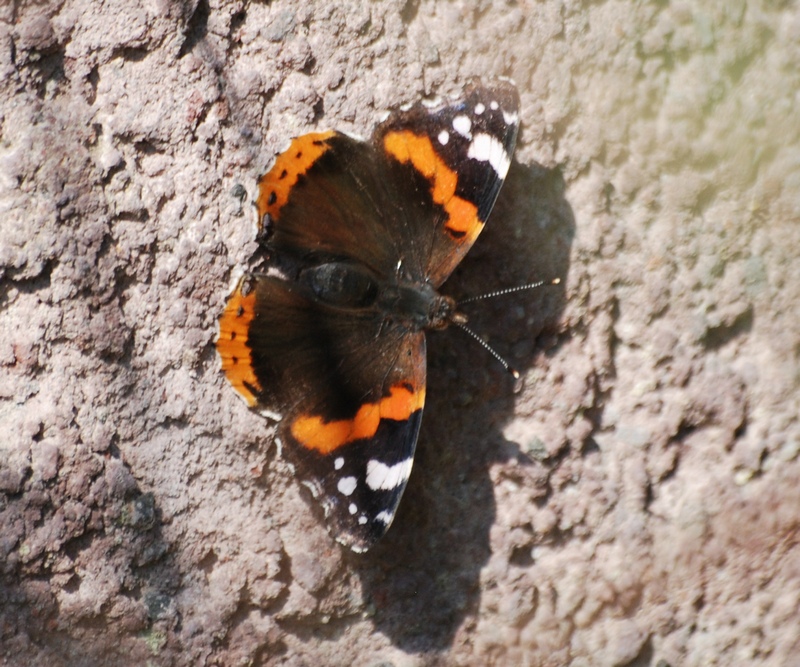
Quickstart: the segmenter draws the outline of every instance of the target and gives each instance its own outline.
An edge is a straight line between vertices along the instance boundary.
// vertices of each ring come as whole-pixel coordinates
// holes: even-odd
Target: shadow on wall
[[[478,611],[481,593],[480,573],[490,556],[489,532],[495,520],[494,488],[488,472],[492,463],[515,457],[526,460],[516,444],[505,441],[500,429],[514,414],[514,381],[494,359],[456,329],[428,334],[429,359],[427,403],[414,468],[395,522],[385,538],[364,556],[353,556],[352,568],[360,574],[375,626],[397,646],[411,652],[439,651],[450,646],[462,620]],[[459,298],[534,281],[561,277],[561,284],[469,304],[470,324],[524,373],[538,352],[556,345],[556,325],[564,305],[564,292],[575,225],[572,211],[565,199],[562,174],[536,165],[528,167],[514,163],[496,206],[480,239],[442,291]]]

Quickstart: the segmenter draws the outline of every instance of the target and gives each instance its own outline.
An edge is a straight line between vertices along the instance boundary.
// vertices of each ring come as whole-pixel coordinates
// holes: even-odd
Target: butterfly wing
[[[434,106],[418,103],[406,111],[397,111],[377,127],[369,143],[335,132],[309,134],[294,140],[289,149],[279,156],[271,170],[261,179],[257,204],[262,223],[269,236],[268,245],[278,251],[316,261],[321,257],[349,257],[371,268],[377,275],[429,281],[438,288],[458,265],[483,229],[509,168],[518,132],[519,96],[513,83],[500,80],[488,85],[472,84],[460,98]]]
[[[485,225],[508,171],[516,142],[519,120],[519,94],[511,81],[499,80],[488,85],[473,84],[466,89],[462,97],[434,107],[420,103],[403,112],[396,113],[377,128],[373,141],[397,165],[405,167],[406,171],[425,175],[426,182],[421,189],[420,197],[427,197],[435,215],[416,219],[417,227],[412,233],[427,241],[423,271],[434,286],[439,287],[459,264]],[[390,181],[410,180],[409,175],[402,179],[398,176]]]
[[[217,345],[227,378],[253,408],[267,408],[280,418],[279,435],[287,458],[297,467],[298,474],[322,505],[336,539],[357,551],[364,551],[383,535],[391,523],[411,469],[425,396],[425,334],[411,332],[400,326],[388,326],[376,315],[334,307],[317,300],[302,284],[270,276],[246,277],[231,297],[220,321],[220,337]]]
[[[349,259],[370,270],[377,279],[394,280],[399,261],[411,265],[414,276],[422,279],[423,259],[417,221],[421,218],[429,220],[434,211],[424,210],[413,178],[401,177],[387,169],[387,162],[369,143],[337,132],[309,134],[295,139],[260,182],[257,206],[267,246],[280,255],[287,256],[306,264],[314,264],[333,259]]]

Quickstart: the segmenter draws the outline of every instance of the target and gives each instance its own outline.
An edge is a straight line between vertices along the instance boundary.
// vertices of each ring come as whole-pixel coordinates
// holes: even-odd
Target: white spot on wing
[[[283,415],[277,412],[270,410],[266,408],[259,409],[260,414],[268,419],[273,420],[271,421],[279,422],[283,419]]]
[[[277,267],[269,267],[266,272],[267,276],[276,278],[282,280],[289,281],[290,279],[288,275]]]
[[[519,118],[517,113],[514,112],[510,113],[503,111],[503,115],[505,123],[510,126],[517,124]]]
[[[452,122],[453,129],[459,134],[467,138],[471,138],[471,133],[472,122],[466,115],[459,115],[454,118]]]
[[[484,113],[485,109],[485,105],[482,103],[478,103],[475,107],[474,111],[476,115],[480,115]]]
[[[367,472],[366,481],[369,488],[373,490],[392,490],[402,485],[407,481],[410,474],[413,463],[413,457],[391,466],[389,466],[377,460],[370,460],[367,465]]]
[[[331,513],[334,507],[334,503],[328,498],[323,496],[320,500],[323,510],[324,514],[327,518]]]
[[[364,137],[356,133],[351,132],[344,130],[339,130],[340,133],[350,138],[360,142],[365,142],[366,140]]]
[[[315,480],[305,480],[300,483],[309,489],[312,494],[314,498],[319,498],[322,493],[322,488],[320,484]]]
[[[350,514],[353,515],[357,513],[357,507],[355,503],[351,503],[348,508]]]
[[[342,468],[344,464],[344,458],[342,457],[337,457],[334,461],[334,467],[337,471],[338,470]]]
[[[442,130],[439,134],[438,136],[438,140],[441,145],[445,145],[448,143],[449,139],[449,134],[446,130]]]
[[[365,515],[361,515],[358,519],[358,523],[359,525],[363,525],[367,523],[367,518]]]
[[[489,163],[501,179],[505,178],[510,164],[510,158],[501,142],[489,134],[482,133],[476,135],[470,144],[467,155],[472,158],[482,162],[489,162]]]
[[[499,107],[499,103],[498,105],[497,101],[492,101],[490,104],[490,108],[493,110],[497,110]]]
[[[355,489],[357,485],[357,481],[355,477],[350,476],[348,477],[344,477],[339,480],[337,484],[337,488],[339,492],[346,496],[351,495]]]
[[[390,525],[393,520],[394,516],[391,512],[384,510],[376,515],[375,520],[380,521],[386,525],[386,526]]]

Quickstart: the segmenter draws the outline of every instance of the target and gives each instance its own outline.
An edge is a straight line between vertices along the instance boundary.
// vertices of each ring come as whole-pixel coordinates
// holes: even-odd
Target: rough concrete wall
[[[7,665],[674,665],[789,665],[800,652],[800,518],[798,397],[800,344],[800,12],[796,2],[553,2],[199,2],[69,1],[0,5],[0,664]],[[273,425],[247,410],[221,377],[213,345],[216,323],[234,274],[256,250],[250,205],[256,180],[288,137],[323,126],[367,134],[382,110],[429,93],[455,91],[470,76],[514,76],[522,96],[522,130],[514,164],[488,228],[447,288],[457,296],[562,275],[562,286],[474,305],[471,322],[524,372],[516,385],[458,331],[429,335],[429,399],[414,473],[394,526],[381,545],[357,558],[333,543],[272,446]]]

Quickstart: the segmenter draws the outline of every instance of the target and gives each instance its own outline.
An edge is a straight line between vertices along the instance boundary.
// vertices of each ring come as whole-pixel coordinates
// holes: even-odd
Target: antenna
[[[466,318],[462,316],[461,318],[455,318],[451,319],[451,323],[463,331],[475,340],[499,362],[504,368],[509,373],[517,380],[520,376],[519,371],[514,368],[495,350],[474,331],[465,324]],[[480,295],[464,299],[458,302],[458,306],[476,301],[503,296],[525,290],[533,289],[545,285],[557,285],[561,283],[561,278],[556,278],[551,281],[539,281],[518,286],[494,291]]]
[[[475,340],[497,360],[504,368],[508,372],[516,379],[520,378],[520,373],[514,368],[509,365],[507,361],[475,332],[463,323],[455,321],[452,323]]]
[[[549,285],[559,285],[562,279],[556,278],[549,282],[543,281],[539,281],[518,286],[495,291],[471,297],[469,297],[458,302],[459,306],[464,304],[505,295],[535,288],[548,284]]]

